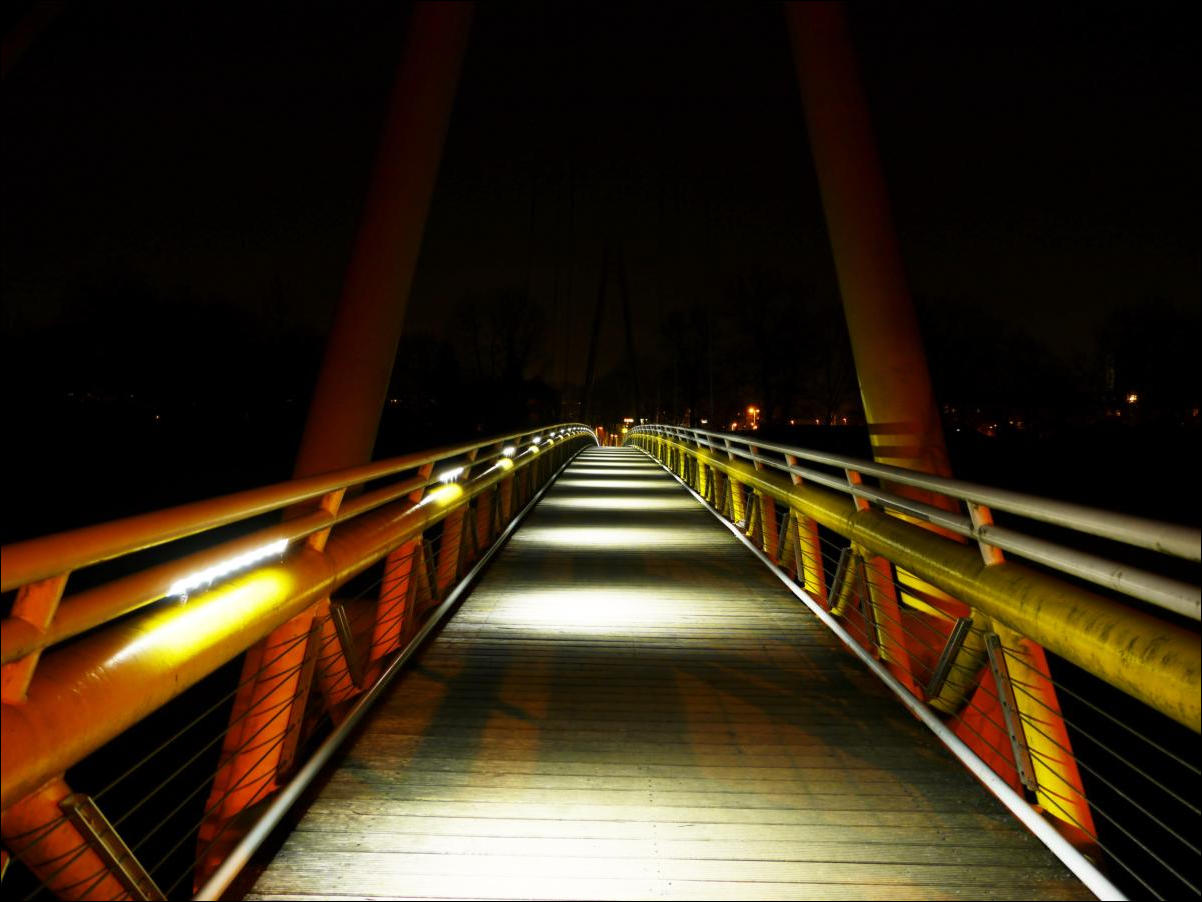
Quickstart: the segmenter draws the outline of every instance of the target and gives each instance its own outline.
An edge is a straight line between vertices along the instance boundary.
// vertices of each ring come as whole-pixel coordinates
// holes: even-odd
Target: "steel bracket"
[[[58,805],[68,820],[86,840],[94,852],[104,861],[112,875],[124,885],[135,900],[165,900],[166,897],[90,796],[80,793],[74,793],[63,799]]]
[[[957,618],[924,691],[925,697],[929,700],[937,697],[942,690],[952,666],[972,627],[972,618]]]
[[[1000,637],[995,632],[985,632],[985,644],[990,667],[997,687],[998,698],[1021,784],[1033,793],[1038,787],[1022,723],[1005,659],[1005,655]]]

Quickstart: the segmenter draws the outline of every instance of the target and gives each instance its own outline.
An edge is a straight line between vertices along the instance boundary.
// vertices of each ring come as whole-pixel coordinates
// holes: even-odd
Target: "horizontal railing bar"
[[[883,506],[891,508],[916,516],[927,522],[947,529],[968,538],[974,537],[974,529],[969,517],[953,513],[946,510],[911,499],[905,498],[884,490],[875,489],[862,485],[850,486],[852,495],[874,501]]]
[[[680,427],[635,427],[635,431],[653,431],[660,430],[696,441],[700,435],[718,439],[722,444],[704,443],[709,447],[726,452],[725,442],[787,454],[800,458],[923,489],[1042,522],[1197,562],[1202,560],[1202,531],[1193,528],[988,486],[926,474],[865,460],[733,435]],[[786,471],[788,466],[771,459],[739,453],[741,457]]]
[[[232,494],[17,543],[4,547],[0,571],[0,591],[7,591],[32,582],[139,551],[245,519],[308,501],[341,488],[348,488],[494,444],[547,435],[554,430],[543,429],[518,432],[396,457],[375,463]],[[553,428],[585,428],[582,424],[565,424]]]
[[[8,663],[38,650],[51,646],[166,597],[170,586],[178,579],[228,559],[257,546],[282,539],[290,543],[439,482],[436,475],[427,478],[416,477],[366,493],[344,504],[335,515],[319,510],[267,527],[180,559],[147,569],[65,598],[61,603],[50,626],[44,634],[18,618],[8,618],[0,623],[0,663]]]
[[[968,518],[878,489],[761,456],[750,449],[780,449],[785,447],[766,443],[754,443],[733,437],[748,450],[709,440],[712,433],[678,427],[640,427],[639,431],[673,436],[723,455],[735,457],[816,483],[856,497],[866,498],[881,505],[910,513],[964,536],[994,545],[1069,575],[1073,575],[1196,620],[1202,619],[1202,605],[1197,587],[1134,567],[1120,564],[1046,540],[1026,536],[991,524],[976,528]],[[906,479],[891,478],[891,482],[903,482],[922,487],[928,485],[930,479],[914,480],[911,472],[832,455],[822,455],[815,452],[808,455],[840,460],[861,474],[875,470],[908,474]],[[798,448],[784,452],[794,458],[807,453]],[[999,540],[990,541],[987,534],[1004,537],[1008,545],[1004,547]]]
[[[905,688],[881,661],[876,660],[852,635],[848,630],[816,601],[739,529],[710,507],[712,514],[780,580],[782,584],[839,638],[841,642],[873,672],[919,721],[928,727],[944,745],[984,786],[1058,857],[1100,899],[1127,899],[1096,866],[1059,833],[1051,823],[1020,796],[989,765],[918,699]],[[705,502],[690,486],[669,470],[670,474],[700,501]]]
[[[759,463],[784,473],[799,476],[804,480],[872,501],[919,517],[925,521],[944,527],[966,537],[975,537],[970,518],[880,489],[875,489],[869,486],[850,484],[846,479],[777,461],[733,448],[728,448],[706,441],[699,441],[698,444],[724,454],[729,453],[753,463]],[[764,447],[756,443],[756,449]]]
[[[772,496],[872,553],[881,556],[963,602],[977,608],[1198,733],[1202,719],[1197,690],[1198,648],[1196,631],[1162,620],[1016,560],[987,566],[978,551],[875,508],[857,510],[848,496],[816,486],[795,485],[777,472],[755,470],[745,462],[677,437],[638,433],[632,439],[666,443],[748,487]]]
[[[291,808],[299,801],[305,791],[319,775],[362,718],[446,615],[450,611],[545,493],[548,487],[574,458],[569,458],[514,517],[471,569],[429,616],[421,628],[401,651],[397,653],[384,672],[366,693],[358,699],[331,735],[327,737],[283,789],[270,803],[259,818],[195,895],[196,900],[219,899]]]
[[[274,525],[171,562],[153,567],[67,597],[61,602],[52,622],[44,633],[19,618],[7,618],[0,622],[0,662],[5,664],[73,637],[166,597],[168,588],[177,579],[221,562],[258,546],[282,539],[291,542],[333,525],[335,519],[326,511],[315,511],[300,518]]]
[[[462,483],[431,493],[420,504],[383,506],[335,531],[322,551],[304,546],[281,562],[252,568],[190,598],[187,603],[143,612],[43,656],[30,683],[25,704],[7,706],[0,730],[5,759],[0,779],[0,807],[7,807],[41,784],[49,775],[62,772],[304,610],[459,508],[540,458],[529,449],[505,466],[496,465]],[[560,441],[593,433],[582,428],[579,434],[564,436]]]
[[[1133,567],[1119,565],[1106,559],[1041,539],[1030,537],[1007,528],[989,525],[980,528],[977,533],[982,540],[1008,552],[1150,603],[1196,621],[1202,618],[1202,589],[1173,579]]]

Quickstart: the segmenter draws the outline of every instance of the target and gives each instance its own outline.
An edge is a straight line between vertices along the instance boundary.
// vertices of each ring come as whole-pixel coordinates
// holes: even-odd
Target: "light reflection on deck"
[[[1041,845],[1006,814],[729,533],[640,451],[601,448],[583,453],[547,495],[458,612],[385,699],[255,887],[250,898],[455,896],[479,898],[1090,898]]]

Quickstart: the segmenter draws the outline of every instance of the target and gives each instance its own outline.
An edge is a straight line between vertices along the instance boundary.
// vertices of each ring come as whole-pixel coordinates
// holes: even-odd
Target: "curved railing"
[[[1200,530],[930,475],[839,455],[767,442],[748,434],[724,434],[673,425],[632,427],[625,440],[652,455],[727,522],[835,631],[883,669],[879,671],[938,731],[961,743],[1091,858],[1104,859],[1131,887],[1159,898],[1198,890],[1198,825],[1196,739],[1201,723],[1198,571]],[[1045,654],[1047,650],[1114,688],[1106,688]]]
[[[374,696],[390,673],[447,609],[473,564],[480,565],[572,455],[597,440],[583,424],[561,424],[423,452],[6,546],[0,579],[12,605],[0,628],[3,668],[2,779],[0,789],[5,847],[38,882],[61,898],[154,898],[204,883],[248,831],[247,814],[278,794],[303,766],[303,748],[314,733],[313,704],[342,724],[360,699]],[[185,764],[156,785],[134,785],[163,755],[164,743],[148,753],[125,734],[197,685],[211,716],[227,717],[227,725],[189,758],[187,728],[169,734]],[[159,797],[168,820],[207,791],[209,800],[190,832],[154,823],[150,832],[177,836],[157,867],[145,862],[154,842],[127,841],[121,823],[145,815],[147,794]],[[110,752],[121,745],[124,773],[98,791],[72,792],[63,775],[102,748]],[[214,760],[181,802],[169,783],[206,756]],[[241,676],[231,690],[200,686],[246,650]],[[189,835],[196,838],[183,873],[169,873]],[[132,809],[107,818],[98,804],[107,798]]]
[[[886,510],[899,511],[975,541],[984,547],[1002,550],[1158,606],[1196,621],[1202,617],[1202,590],[1197,586],[993,523],[987,512],[999,511],[1062,528],[1073,533],[1103,538],[1198,563],[1202,558],[1202,530],[912,471],[849,457],[762,441],[735,434],[723,434],[679,426],[642,426],[633,430],[635,434],[652,434],[679,439],[800,481],[828,488]],[[898,492],[896,485],[917,489],[960,502],[964,512],[938,507]],[[834,468],[835,473],[802,466],[802,461]],[[883,485],[876,488],[863,483],[863,476],[879,478]]]

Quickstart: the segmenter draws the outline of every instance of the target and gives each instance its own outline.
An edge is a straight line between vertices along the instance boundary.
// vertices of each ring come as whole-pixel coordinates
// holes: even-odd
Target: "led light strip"
[[[167,592],[167,596],[180,596],[184,598],[193,590],[202,586],[209,586],[214,582],[236,571],[241,570],[261,560],[282,554],[288,546],[288,539],[282,539],[266,544],[179,579],[170,586]]]

